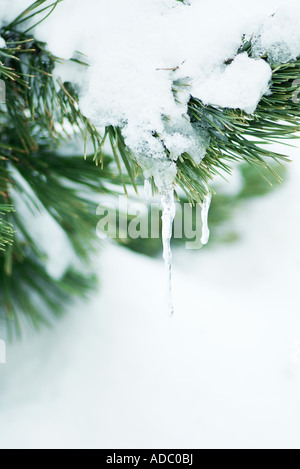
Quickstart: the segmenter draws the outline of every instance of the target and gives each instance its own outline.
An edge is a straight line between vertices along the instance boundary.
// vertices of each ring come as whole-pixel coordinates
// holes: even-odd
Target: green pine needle
[[[137,191],[142,181],[142,171],[126,145],[120,128],[108,126],[102,136],[80,110],[78,93],[73,85],[56,79],[53,74],[56,64],[61,61],[47,49],[47,44],[32,38],[32,25],[45,20],[62,0],[57,0],[45,6],[46,0],[37,0],[11,23],[0,29],[0,34],[6,41],[7,49],[0,49],[0,77],[6,81],[6,105],[0,105],[0,312],[0,318],[16,330],[20,330],[22,321],[20,317],[26,317],[35,327],[50,322],[49,310],[55,315],[72,295],[85,295],[93,283],[88,276],[70,270],[59,282],[46,273],[44,252],[34,243],[31,232],[21,214],[13,210],[13,195],[19,193],[26,199],[33,212],[43,209],[59,224],[66,234],[78,258],[88,263],[95,247],[96,209],[95,196],[115,195],[122,187],[126,193],[130,185]],[[188,112],[193,126],[208,143],[207,153],[201,164],[196,164],[190,154],[183,153],[177,162],[178,173],[175,184],[184,191],[189,201],[200,202],[207,191],[207,187],[216,174],[230,173],[231,165],[237,161],[246,162],[266,176],[266,170],[280,182],[280,178],[272,165],[288,161],[286,156],[273,151],[271,143],[295,139],[300,129],[300,108],[294,97],[297,87],[294,81],[300,79],[300,59],[289,63],[272,65],[271,93],[263,97],[253,116],[239,110],[208,106],[191,96],[188,106]],[[61,156],[60,145],[71,140],[74,136],[81,137],[83,154],[79,156]],[[239,53],[246,52],[251,57],[251,41],[242,40]],[[174,100],[182,88],[189,84],[173,81]],[[103,153],[105,142],[110,142],[112,158]],[[79,52],[74,60],[83,67],[88,66]],[[87,150],[91,142],[94,154],[87,156]],[[225,64],[230,64],[235,57],[229,57]],[[171,157],[166,150],[166,159]]]

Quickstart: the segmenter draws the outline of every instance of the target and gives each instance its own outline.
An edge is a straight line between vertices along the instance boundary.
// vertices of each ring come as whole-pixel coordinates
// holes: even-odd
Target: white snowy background
[[[100,253],[97,262],[101,288],[87,303],[76,303],[53,329],[35,333],[27,330],[22,342],[8,346],[7,365],[0,365],[0,448],[300,448],[300,326],[299,297],[300,249],[300,211],[298,206],[300,187],[300,150],[289,150],[294,162],[290,167],[288,182],[269,196],[250,201],[237,213],[233,224],[242,236],[236,244],[205,248],[199,252],[180,249],[174,252],[174,318],[168,316],[164,295],[165,271],[162,259],[153,260],[110,245]],[[164,21],[159,12],[159,23],[155,5],[168,6],[172,0],[142,1],[154,15],[146,16],[139,0],[132,0],[127,22],[122,14],[128,3],[115,0],[104,10],[107,16],[93,14],[99,9],[87,9],[83,19],[79,0],[74,1],[73,20],[68,22],[70,0],[64,3],[66,16],[53,16],[36,31],[57,54],[69,59],[77,48],[91,52],[91,73],[81,103],[98,125],[117,124],[126,118],[125,136],[130,147],[137,150],[148,142],[149,133],[162,126],[161,114],[177,115],[170,84],[170,77],[156,69],[181,64],[177,72],[178,77],[194,77],[193,87],[205,95],[195,94],[206,102],[252,110],[266,90],[271,71],[263,61],[238,57],[222,76],[215,74],[236,51],[243,33],[253,33],[253,22],[263,26],[259,31],[258,53],[270,49],[274,55],[297,57],[300,45],[299,25],[300,9],[295,0],[287,3],[294,8],[264,22],[282,1],[273,0],[246,2],[216,0],[208,3],[193,0],[188,11],[194,27],[186,20],[180,37],[175,27],[170,38],[168,29],[154,27]],[[6,21],[32,0],[13,0],[17,10],[10,9],[11,1],[1,0],[0,13],[1,21]],[[62,272],[70,260],[60,253],[58,259]],[[99,27],[107,18],[117,25],[112,31],[108,22],[105,29]],[[201,75],[210,55],[216,62]],[[174,13],[171,26],[181,24],[181,16]],[[109,5],[103,1],[88,0],[91,5]],[[228,92],[228,83],[237,83],[233,94]],[[201,27],[194,11],[204,18]],[[149,156],[158,152],[150,144]],[[228,70],[237,71],[234,82]],[[131,35],[132,23],[140,26]],[[146,55],[143,41],[151,46]],[[248,80],[241,78],[240,72],[246,73]],[[55,247],[50,234],[50,248]],[[123,26],[119,36],[114,33]],[[38,227],[32,226],[38,237]],[[222,40],[214,34],[217,29]]]
[[[242,240],[232,245],[220,245],[214,249],[206,248],[199,252],[180,250],[174,251],[174,279],[175,315],[171,320],[165,308],[164,289],[165,273],[162,259],[154,260],[111,246],[99,253],[99,274],[102,280],[101,288],[87,304],[77,303],[53,330],[45,330],[40,334],[28,333],[22,342],[8,347],[6,367],[0,364],[0,448],[295,448],[300,449],[300,326],[299,297],[300,257],[300,172],[299,149],[289,151],[294,161],[289,170],[288,182],[270,195],[247,203],[236,216],[234,225],[242,235]]]

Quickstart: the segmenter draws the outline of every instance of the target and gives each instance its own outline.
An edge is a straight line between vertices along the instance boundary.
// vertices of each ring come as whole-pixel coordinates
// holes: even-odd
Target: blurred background
[[[300,164],[298,147],[287,150],[293,161],[283,173],[284,185],[271,188],[251,167],[240,167],[229,180],[231,184],[218,182],[210,216],[212,237],[209,245],[198,251],[187,251],[180,242],[173,245],[175,317],[169,317],[165,299],[165,272],[160,241],[150,244],[145,240],[130,244],[127,249],[108,240],[94,260],[101,285],[86,302],[76,301],[53,326],[38,333],[29,328],[24,331],[22,339],[7,346],[7,365],[0,365],[0,448],[168,448],[300,448],[300,320],[299,307],[300,237]]]

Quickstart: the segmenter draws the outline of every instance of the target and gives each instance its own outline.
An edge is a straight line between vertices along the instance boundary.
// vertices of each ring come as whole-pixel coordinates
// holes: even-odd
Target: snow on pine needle
[[[80,110],[104,137],[108,135],[119,151],[122,144],[128,153],[123,160],[129,155],[155,183],[161,192],[168,191],[176,179],[184,186],[180,161],[194,169],[201,164],[214,144],[213,140],[217,136],[217,146],[234,123],[228,115],[195,115],[194,108],[199,112],[199,103],[207,108],[240,110],[238,125],[248,125],[247,116],[254,115],[263,97],[272,95],[271,84],[274,70],[271,65],[296,59],[300,54],[300,9],[297,0],[285,2],[274,0],[246,2],[239,0],[191,0],[187,1],[169,0],[89,0],[60,0],[56,2],[38,0],[28,12],[29,20],[12,23],[16,28],[32,33],[39,41],[44,41],[52,54],[66,60],[57,64],[55,73],[62,81],[71,83],[78,93]],[[13,19],[25,8],[33,4],[30,0],[2,0],[0,8],[0,16],[4,24]],[[194,188],[194,196],[200,187],[201,197],[205,196],[206,186],[200,182],[198,188]],[[117,140],[114,132],[107,132],[108,128],[121,130]],[[31,15],[39,8],[43,11],[40,15]],[[250,49],[244,48],[248,41],[252,42]],[[233,128],[235,133],[245,130]]]
[[[275,152],[273,147],[263,144],[294,137],[299,130],[300,25],[300,9],[296,1],[269,0],[246,2],[242,0],[109,0],[35,0],[0,0],[0,78],[4,80],[7,89],[6,104],[1,111],[2,126],[1,165],[4,201],[0,201],[0,210],[4,218],[0,235],[3,250],[12,243],[11,219],[18,229],[18,213],[5,210],[5,204],[14,202],[9,185],[9,164],[18,167],[34,187],[46,207],[70,238],[77,254],[86,259],[89,248],[90,228],[94,229],[94,217],[87,217],[84,199],[77,205],[78,195],[57,184],[54,197],[47,197],[57,182],[52,179],[51,185],[44,183],[47,163],[59,179],[63,176],[95,188],[109,180],[120,186],[140,185],[142,172],[147,181],[145,187],[148,197],[155,186],[160,190],[164,204],[164,254],[170,279],[171,275],[171,242],[174,196],[179,187],[190,201],[203,202],[203,243],[208,242],[209,232],[207,219],[211,198],[210,182],[217,173],[230,171],[230,165],[235,161],[245,161],[261,170],[269,167],[268,161],[286,160],[286,156]],[[46,153],[46,145],[57,147],[65,137],[80,131],[86,142],[90,136],[94,149],[89,168],[80,156],[71,164],[64,158],[63,167],[57,164],[58,156]],[[14,263],[14,276],[22,271],[23,251],[16,234],[10,258]],[[111,152],[117,164],[119,175],[107,170],[111,160],[103,152],[105,141],[111,145]],[[53,272],[48,273],[40,266],[46,283],[53,282]],[[62,223],[76,207],[78,212],[69,224]],[[64,281],[71,282],[76,292],[78,277],[66,277]],[[104,169],[94,173],[92,158]],[[28,300],[26,308],[31,311],[32,306]],[[10,128],[17,128],[18,132],[11,133]],[[26,266],[35,270],[35,263]]]
[[[285,3],[283,8],[278,1],[251,2],[214,0],[210,1],[194,0],[187,2],[172,0],[86,0],[64,0],[59,2],[50,16],[35,28],[34,33],[38,39],[45,41],[53,54],[66,60],[78,57],[78,52],[84,55],[89,68],[69,61],[57,66],[56,73],[65,81],[73,83],[79,91],[81,112],[104,134],[107,126],[120,127],[126,145],[133,157],[145,171],[153,176],[160,191],[168,190],[177,176],[176,160],[187,152],[197,165],[203,160],[210,142],[206,131],[199,132],[191,122],[189,104],[191,95],[205,104],[225,108],[239,109],[247,114],[254,113],[261,98],[269,93],[272,74],[271,64],[260,56],[271,50],[270,59],[295,58],[300,54],[300,36],[297,28],[300,16],[296,1]],[[243,37],[255,38],[253,58],[246,52],[238,54]],[[20,1],[13,1],[18,10],[20,6]],[[4,2],[2,9],[8,12]]]

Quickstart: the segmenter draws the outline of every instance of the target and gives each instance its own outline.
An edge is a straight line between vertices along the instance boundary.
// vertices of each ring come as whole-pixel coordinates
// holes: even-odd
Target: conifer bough
[[[126,143],[120,127],[107,126],[103,136],[80,109],[78,94],[74,86],[55,77],[54,70],[60,59],[52,54],[45,43],[34,39],[34,28],[28,26],[28,21],[43,14],[45,21],[60,2],[49,3],[39,0],[9,24],[2,26],[0,36],[6,41],[6,48],[0,48],[0,77],[6,83],[6,104],[0,106],[0,318],[12,329],[21,330],[21,317],[25,316],[37,327],[42,323],[51,323],[51,314],[58,315],[64,309],[64,304],[76,294],[83,296],[94,284],[94,280],[82,270],[70,269],[58,280],[51,277],[45,266],[46,255],[34,240],[29,228],[13,202],[19,193],[36,211],[46,210],[64,230],[77,256],[85,262],[89,261],[95,245],[96,205],[92,200],[91,193],[114,195],[132,185],[136,191],[143,182],[143,171]],[[288,161],[286,155],[274,152],[269,144],[295,138],[300,128],[300,111],[297,97],[300,75],[300,58],[283,63],[272,63],[266,53],[261,58],[270,64],[272,71],[270,94],[264,95],[253,115],[241,110],[203,104],[199,99],[191,96],[188,105],[188,114],[193,127],[201,136],[205,133],[207,143],[206,156],[198,165],[189,153],[182,153],[176,162],[177,172],[174,186],[183,190],[191,202],[201,202],[210,182],[217,173],[229,172],[233,162],[245,161],[265,173],[266,168],[278,179],[271,163]],[[94,146],[93,155],[88,155],[62,156],[59,147],[63,141],[67,141],[74,133],[81,134],[85,149],[90,140]],[[252,39],[242,38],[239,53],[252,57]],[[174,99],[187,84],[174,78],[173,89]],[[105,141],[110,142],[112,158],[102,151]],[[87,68],[84,58],[79,53],[73,61]],[[235,57],[228,57],[225,65],[229,67]],[[172,159],[170,152],[165,148],[167,161]],[[153,132],[156,139],[161,137]]]

